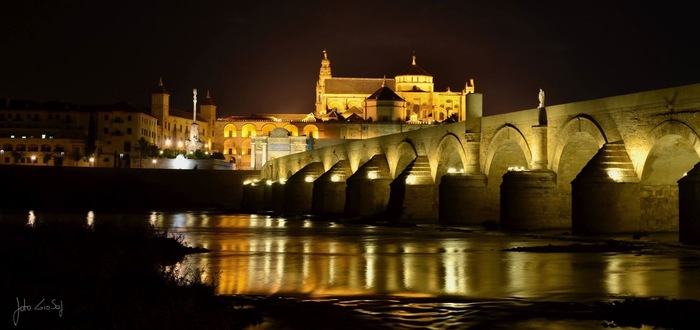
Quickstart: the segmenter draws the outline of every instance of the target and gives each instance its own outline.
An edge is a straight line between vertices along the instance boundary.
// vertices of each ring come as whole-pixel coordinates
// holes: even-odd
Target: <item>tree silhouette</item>
[[[140,137],[137,141],[135,148],[139,153],[139,167],[142,168],[142,162],[143,154],[148,152],[150,144],[144,137]]]

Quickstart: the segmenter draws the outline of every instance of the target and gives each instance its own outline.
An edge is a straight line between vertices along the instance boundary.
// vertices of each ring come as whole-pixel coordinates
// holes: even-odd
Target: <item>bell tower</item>
[[[209,149],[211,146],[213,135],[214,127],[216,119],[216,110],[217,108],[212,98],[211,98],[209,90],[207,90],[206,98],[201,102],[199,107],[201,114],[206,120],[208,129],[203,129],[200,137]]]
[[[321,62],[321,66],[319,72],[319,79],[317,83],[316,92],[316,114],[319,115],[325,114],[326,110],[324,104],[325,84],[325,80],[332,77],[330,64],[330,60],[328,58],[326,50],[324,48],[323,53],[323,58]]]
[[[163,134],[165,131],[166,121],[169,116],[169,99],[170,95],[164,87],[162,77],[159,80],[158,85],[156,89],[151,95],[151,114],[157,119],[156,146],[162,147]]]

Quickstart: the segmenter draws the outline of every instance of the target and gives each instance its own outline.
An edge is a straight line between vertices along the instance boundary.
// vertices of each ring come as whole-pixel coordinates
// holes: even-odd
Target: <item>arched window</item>
[[[265,124],[262,128],[262,136],[269,136],[270,132],[276,128],[278,128],[273,124]]]
[[[246,124],[242,127],[241,132],[241,136],[245,138],[246,137],[252,137],[257,136],[257,132],[256,127],[252,124]]]
[[[318,127],[312,124],[304,127],[303,131],[304,135],[312,137],[316,139],[318,139]]]
[[[288,124],[283,127],[283,128],[290,132],[290,136],[298,136],[298,127],[294,125]]]
[[[232,124],[228,124],[224,126],[224,137],[236,137],[237,135],[236,126]]]

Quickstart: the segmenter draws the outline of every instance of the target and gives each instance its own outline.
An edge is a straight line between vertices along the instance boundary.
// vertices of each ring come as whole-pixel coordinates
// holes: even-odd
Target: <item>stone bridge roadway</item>
[[[679,231],[679,180],[700,161],[700,83],[677,87],[532,109],[485,117],[481,116],[481,94],[471,94],[468,102],[479,105],[469,111],[466,121],[364,140],[358,140],[274,159],[266,163],[261,173],[262,182],[243,187],[247,206],[288,214],[338,215],[365,217],[379,216],[396,221],[461,225],[497,225],[502,230],[563,229],[578,234],[657,232]]]

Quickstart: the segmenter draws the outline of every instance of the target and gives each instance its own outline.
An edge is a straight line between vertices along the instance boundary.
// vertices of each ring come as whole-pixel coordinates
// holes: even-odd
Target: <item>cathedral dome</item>
[[[428,76],[432,77],[432,75],[430,74],[425,70],[420,67],[416,64],[416,57],[417,56],[413,55],[412,65],[397,76]]]
[[[401,74],[396,76],[396,92],[433,92],[434,90],[433,77],[425,70],[420,67],[416,64],[416,57],[414,53],[412,57],[412,65]]]

